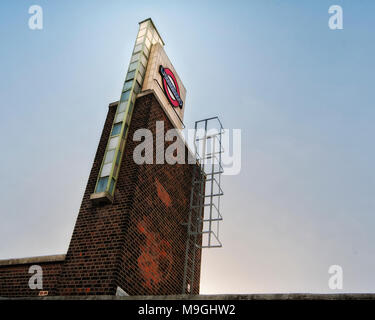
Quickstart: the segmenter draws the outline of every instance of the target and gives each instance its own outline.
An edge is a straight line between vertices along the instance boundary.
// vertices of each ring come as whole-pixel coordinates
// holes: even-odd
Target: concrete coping
[[[66,255],[64,254],[61,254],[57,255],[50,255],[44,256],[30,257],[22,258],[10,259],[0,260],[0,266],[20,265],[25,264],[43,263],[54,262],[61,262],[65,260]]]
[[[157,296],[114,296],[104,295],[72,296],[42,296],[11,298],[0,298],[0,299],[23,300],[147,300],[205,300],[221,300],[225,301],[246,300],[375,300],[375,293],[352,293],[330,294],[299,293],[280,293],[278,294],[229,294],[207,295],[179,295]]]

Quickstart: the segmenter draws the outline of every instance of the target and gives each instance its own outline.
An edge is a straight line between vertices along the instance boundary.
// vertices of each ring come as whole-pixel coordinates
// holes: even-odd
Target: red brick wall
[[[120,170],[113,204],[93,205],[88,197],[93,193],[115,112],[115,106],[110,107],[88,182],[62,272],[58,284],[56,293],[60,295],[105,294],[114,295],[118,285],[131,295],[148,294],[181,294],[186,235],[186,227],[181,224],[186,221],[189,208],[190,189],[193,166],[188,164],[138,165],[133,162],[133,149],[139,142],[131,141],[135,130],[139,128],[147,128],[155,132],[155,121],[164,121],[165,131],[174,128],[152,93],[136,100],[127,143]],[[197,280],[193,293],[199,293],[200,253],[197,262],[196,276]]]
[[[186,222],[189,210],[193,166],[186,164],[151,164],[137,165],[133,164],[121,167],[125,176],[130,175],[133,170],[138,170],[134,184],[134,195],[129,208],[128,223],[126,232],[125,243],[121,252],[120,263],[118,271],[119,276],[117,284],[131,295],[151,295],[180,294],[182,289],[185,248],[187,228],[181,224]],[[129,133],[129,137],[133,136],[135,129],[142,127],[150,129],[155,139],[156,121],[164,121],[164,131],[174,128],[157,101],[154,96],[150,94],[139,99],[133,116],[131,129]],[[200,264],[200,252],[197,259],[196,277],[194,293],[199,293]],[[138,142],[129,141],[126,152],[126,158],[131,158],[134,147]],[[122,180],[118,186],[118,190],[127,189],[126,181]],[[166,147],[172,142],[165,142]],[[187,148],[185,154],[187,160]],[[154,138],[154,147],[156,142]]]
[[[17,265],[0,266],[0,297],[11,297],[34,296],[38,296],[41,291],[48,291],[48,295],[53,294],[56,283],[61,270],[62,262],[54,262],[42,263],[38,262],[38,263],[21,264]],[[42,267],[43,275],[43,289],[41,290],[37,289],[33,290],[29,288],[29,280],[33,274],[28,272],[31,265],[38,265]]]

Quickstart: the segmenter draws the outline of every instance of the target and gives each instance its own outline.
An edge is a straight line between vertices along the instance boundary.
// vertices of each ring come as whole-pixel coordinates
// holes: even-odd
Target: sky
[[[185,121],[187,127],[193,127],[195,120],[218,115],[226,129],[242,129],[242,167],[238,175],[224,177],[222,183],[225,194],[222,200],[223,222],[219,231],[223,248],[204,250],[202,264],[201,293],[350,292],[375,292],[375,212],[374,89],[375,53],[374,30],[375,1],[309,0],[198,1],[42,0],[0,2],[0,99],[1,103],[0,132],[0,202],[0,259],[66,253],[106,115],[108,103],[118,100],[138,28],[138,22],[151,17],[166,44],[165,49],[187,90]],[[43,7],[43,30],[30,30],[28,9],[33,3]],[[328,26],[330,5],[340,5],[343,9],[343,30],[331,30]],[[343,270],[343,290],[331,290],[328,286],[330,265],[340,265]]]

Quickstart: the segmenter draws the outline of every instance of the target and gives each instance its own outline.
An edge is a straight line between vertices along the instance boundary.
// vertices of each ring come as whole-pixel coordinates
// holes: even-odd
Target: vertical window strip
[[[114,142],[117,143],[115,147],[114,158],[116,161],[112,160],[112,164],[111,171],[109,176],[101,177],[103,168],[105,164],[105,157],[103,159],[95,190],[97,192],[107,192],[111,195],[113,195],[115,188],[125,146],[128,128],[133,111],[133,107],[135,100],[136,91],[139,91],[143,84],[143,75],[148,62],[148,52],[151,48],[151,45],[146,46],[150,42],[144,34],[152,34],[155,30],[148,21],[145,28],[145,25],[140,26],[133,52],[137,52],[142,47],[141,51],[132,55],[127,75],[125,79],[124,86],[120,97],[120,101],[116,111],[115,119],[112,125],[111,132],[113,132],[115,126],[121,124],[120,135],[118,141],[111,140],[111,134],[106,149],[106,156],[109,150],[113,149]],[[147,54],[142,54],[146,50]],[[129,94],[124,95],[129,90]],[[117,163],[115,171],[115,162]],[[125,116],[121,116],[123,112]]]

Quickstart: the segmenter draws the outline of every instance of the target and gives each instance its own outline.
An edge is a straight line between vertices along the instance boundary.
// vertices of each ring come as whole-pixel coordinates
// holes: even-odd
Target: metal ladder
[[[195,122],[194,143],[194,152],[196,163],[193,172],[188,220],[185,224],[187,227],[187,233],[182,294],[192,294],[194,289],[197,254],[201,253],[201,249],[208,248],[221,247],[222,245],[219,239],[219,223],[222,219],[220,211],[220,197],[224,194],[221,188],[221,175],[224,171],[221,162],[221,154],[223,153],[222,142],[223,127],[218,117],[214,117]],[[208,126],[210,121],[215,121],[218,127],[213,134],[208,134]],[[197,137],[198,126],[203,124],[203,136],[198,138]],[[208,141],[212,141],[210,146],[212,152],[207,152]],[[216,222],[216,228],[213,227]]]

